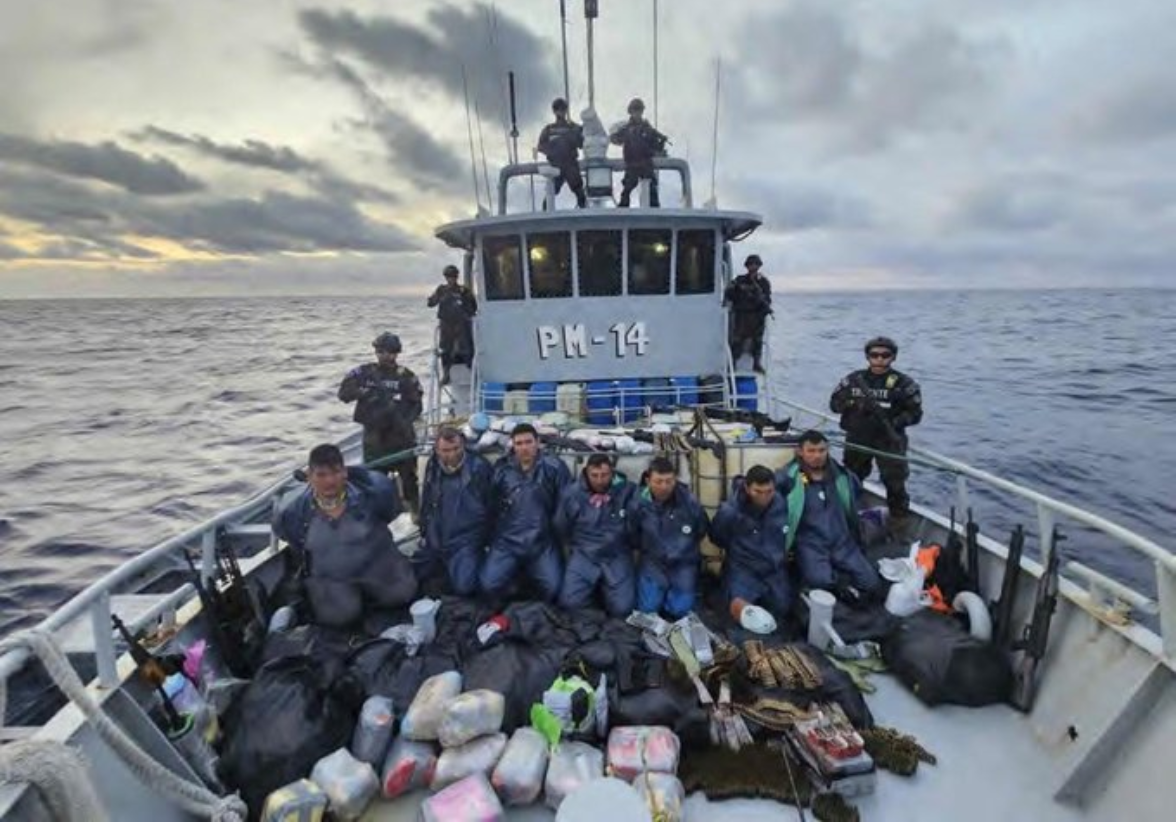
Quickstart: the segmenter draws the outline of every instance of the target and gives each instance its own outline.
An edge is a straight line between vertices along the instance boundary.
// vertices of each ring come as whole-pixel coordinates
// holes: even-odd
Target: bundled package
[[[648,771],[676,774],[680,750],[680,743],[676,735],[669,728],[662,726],[626,726],[614,728],[609,735],[607,748],[609,773],[630,782],[639,774]]]
[[[501,729],[505,708],[505,700],[502,694],[491,690],[481,689],[464,692],[450,700],[445,709],[443,717],[438,727],[437,736],[442,746],[448,748],[462,745],[476,738],[497,732]]]
[[[451,701],[460,694],[462,685],[461,673],[454,671],[448,671],[430,677],[422,683],[401,722],[401,734],[407,739],[419,741],[432,741],[437,739],[437,733],[446,709]]]
[[[351,750],[355,757],[375,767],[379,766],[391,740],[394,720],[392,699],[381,696],[371,696],[363,704],[359,720],[353,735]]]
[[[684,815],[685,790],[680,780],[672,774],[657,772],[647,772],[638,776],[633,782],[633,786],[644,800],[652,818],[662,822],[682,822]]]
[[[337,820],[356,820],[361,816],[378,789],[378,781],[371,766],[354,758],[346,748],[341,748],[319,760],[311,774],[311,780],[323,790],[329,799],[329,809]]]
[[[500,822],[506,818],[498,798],[483,774],[478,773],[464,778],[452,784],[426,800],[421,806],[420,815],[421,822]]]
[[[308,779],[302,779],[274,791],[267,798],[260,818],[262,822],[322,822],[329,802],[327,795],[318,785]]]
[[[471,741],[461,746],[445,749],[438,760],[430,787],[435,791],[473,774],[489,775],[501,757],[507,741],[505,734],[495,733]]]
[[[384,763],[381,773],[381,787],[384,798],[393,798],[411,791],[428,787],[432,780],[437,764],[438,759],[434,744],[430,742],[419,742],[397,737],[394,741]]]
[[[548,748],[546,738],[534,728],[522,727],[515,731],[491,776],[491,785],[506,805],[524,805],[534,802],[542,791],[548,762]]]
[[[604,757],[601,751],[583,742],[562,742],[552,754],[545,781],[546,804],[553,810],[557,810],[565,797],[587,782],[604,777]]]

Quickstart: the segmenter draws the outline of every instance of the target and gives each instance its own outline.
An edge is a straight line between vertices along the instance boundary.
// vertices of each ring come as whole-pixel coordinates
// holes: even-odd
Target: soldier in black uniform
[[[440,348],[443,371],[441,385],[447,385],[450,380],[450,367],[454,364],[472,364],[474,349],[472,329],[472,318],[477,314],[477,301],[471,290],[458,282],[459,271],[455,265],[447,265],[443,272],[445,283],[437,287],[427,301],[428,307],[436,307],[440,330]]]
[[[847,443],[863,445],[876,450],[905,456],[908,443],[905,429],[920,422],[923,414],[920,387],[914,379],[890,367],[898,352],[898,345],[889,337],[877,337],[867,342],[864,348],[869,367],[851,373],[842,379],[831,398],[830,407],[833,412],[841,414],[840,426],[847,434]],[[909,497],[904,486],[910,470],[906,460],[877,457],[880,477],[886,489],[888,508],[893,519],[902,520],[909,514]],[[846,447],[843,465],[863,480],[870,474],[874,455]]]
[[[578,207],[584,208],[587,203],[583,182],[578,161],[578,153],[584,142],[582,127],[568,118],[568,103],[562,98],[556,98],[551,105],[556,120],[545,126],[540,134],[537,149],[545,155],[549,163],[559,169],[559,174],[554,180],[554,192],[557,196],[565,182],[575,195]],[[545,209],[549,206],[545,201]]]
[[[377,362],[361,365],[350,371],[342,381],[338,394],[340,400],[347,403],[356,402],[353,419],[363,426],[363,458],[367,464],[386,455],[416,447],[416,438],[413,423],[422,414],[422,387],[416,375],[408,368],[397,364],[397,358],[402,349],[398,335],[384,332],[373,341]],[[404,499],[415,516],[419,510],[419,486],[417,474],[417,460],[414,454],[380,470],[399,474]]]
[[[737,363],[749,343],[754,361],[753,368],[757,373],[764,373],[762,362],[763,337],[767,317],[772,314],[771,282],[759,273],[762,267],[762,260],[757,254],[751,254],[745,260],[746,273],[736,277],[724,293],[724,304],[730,307],[729,342],[733,362]]]
[[[658,184],[653,161],[655,156],[663,156],[668,138],[653,127],[643,116],[645,106],[641,99],[635,97],[628,105],[629,120],[610,135],[611,143],[623,146],[623,158],[625,162],[625,172],[622,183],[622,191],[618,207],[630,207],[630,194],[643,177],[650,180],[650,206],[656,208],[660,206]]]

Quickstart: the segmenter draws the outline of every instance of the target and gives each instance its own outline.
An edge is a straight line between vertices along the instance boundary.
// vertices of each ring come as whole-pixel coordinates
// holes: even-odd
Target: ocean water
[[[262,488],[321,441],[337,439],[351,431],[350,409],[334,397],[344,372],[371,357],[370,341],[380,329],[396,330],[406,342],[402,361],[425,375],[434,322],[422,298],[316,298],[0,301],[0,635],[35,621],[114,565]],[[778,393],[822,409],[839,377],[862,364],[861,342],[879,332],[896,337],[902,348],[897,365],[922,383],[926,417],[912,432],[912,441],[1098,512],[1171,548],[1176,527],[1176,291],[1050,291],[779,294],[771,334],[771,375]],[[1147,563],[1097,535],[1069,526],[1065,553],[1149,590],[1155,586]],[[1036,530],[1035,513],[973,487],[972,502],[984,532],[1003,537],[1014,521]],[[954,502],[954,476],[916,466],[911,484],[916,500],[943,510]]]

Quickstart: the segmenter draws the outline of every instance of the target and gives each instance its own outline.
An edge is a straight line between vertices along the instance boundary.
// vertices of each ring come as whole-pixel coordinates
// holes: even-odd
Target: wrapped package
[[[352,739],[351,751],[356,758],[375,767],[379,767],[391,741],[394,720],[392,699],[381,696],[371,696],[364,703]]]
[[[501,693],[485,689],[463,692],[448,703],[438,729],[438,739],[443,747],[448,748],[462,745],[478,737],[498,732],[501,728],[505,710],[505,699]]]
[[[371,766],[354,758],[346,748],[341,748],[316,762],[311,774],[311,780],[323,790],[329,799],[329,808],[335,819],[342,820],[355,820],[360,817],[378,790],[378,780]]]
[[[462,683],[461,673],[455,671],[448,671],[430,677],[422,683],[401,722],[401,734],[407,739],[419,741],[431,741],[437,739],[437,732],[449,703],[460,694]]]
[[[648,771],[675,774],[678,766],[680,743],[676,735],[669,728],[662,726],[625,726],[614,728],[609,734],[607,750],[609,773],[630,782],[639,774]]]
[[[685,790],[680,780],[672,774],[657,772],[647,772],[638,776],[633,782],[633,786],[644,800],[652,818],[662,822],[682,822],[684,815]]]
[[[411,791],[428,787],[432,780],[437,764],[438,759],[434,743],[428,742],[418,742],[397,737],[394,741],[384,763],[381,773],[381,789],[384,797],[393,798]]]
[[[524,727],[515,730],[491,776],[491,785],[506,805],[523,805],[533,803],[542,791],[548,760],[548,747],[546,738],[534,728]]]
[[[420,818],[422,822],[500,822],[505,819],[504,811],[498,798],[483,774],[472,774],[452,784],[424,801],[420,810]]]
[[[545,781],[546,804],[553,810],[557,810],[565,797],[587,782],[604,777],[604,757],[601,751],[586,743],[573,741],[561,743],[552,753]]]
[[[301,779],[275,791],[267,797],[260,818],[261,822],[322,822],[329,802],[327,795],[318,785],[308,779]]]
[[[505,734],[496,733],[481,737],[461,746],[445,749],[438,760],[430,787],[435,791],[473,774],[489,775],[501,757],[507,741]]]

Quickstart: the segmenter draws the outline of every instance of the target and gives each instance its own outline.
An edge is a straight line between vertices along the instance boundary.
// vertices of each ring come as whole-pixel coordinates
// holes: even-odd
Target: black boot
[[[759,374],[766,374],[765,370],[760,359],[756,358],[753,364],[753,371]]]

